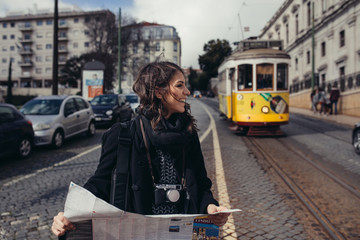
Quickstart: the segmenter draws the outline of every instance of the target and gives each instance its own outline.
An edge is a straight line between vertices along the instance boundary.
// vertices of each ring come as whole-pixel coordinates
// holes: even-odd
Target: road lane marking
[[[101,145],[94,145],[96,146],[92,148],[73,157],[65,160],[61,162],[53,164],[52,166],[38,170],[33,173],[27,174],[23,176],[18,177],[2,185],[5,187],[7,187],[14,184],[29,178],[35,176],[40,173],[50,170],[58,166],[60,166],[68,163],[80,157],[98,149],[101,148]]]
[[[217,131],[215,121],[208,109],[203,103],[199,102],[207,113],[210,119],[209,129],[211,129],[213,134],[213,147],[214,149],[216,180],[218,192],[221,204],[222,205],[230,209],[231,207],[226,183],[224,170],[223,167],[223,163],[221,155],[221,151]],[[234,219],[231,213],[226,224],[224,225],[223,230],[227,230],[226,232],[227,234],[229,229],[235,231],[230,236],[237,238],[237,235],[235,229]],[[210,133],[207,130],[202,137],[206,134],[206,137]],[[204,137],[202,140],[206,138]]]

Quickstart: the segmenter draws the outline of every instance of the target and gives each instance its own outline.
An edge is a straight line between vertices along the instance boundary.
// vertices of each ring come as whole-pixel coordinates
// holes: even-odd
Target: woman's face
[[[180,71],[177,71],[172,78],[169,83],[169,91],[165,96],[161,97],[161,100],[163,105],[166,109],[168,113],[166,117],[164,118],[168,118],[174,113],[183,113],[185,110],[185,101],[190,92],[185,85],[186,83],[185,79],[183,75]]]

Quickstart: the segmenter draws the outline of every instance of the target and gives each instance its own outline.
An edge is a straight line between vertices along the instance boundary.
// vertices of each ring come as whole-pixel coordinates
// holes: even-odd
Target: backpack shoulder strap
[[[118,138],[117,158],[116,165],[113,170],[111,179],[110,200],[110,204],[111,204],[123,210],[127,210],[128,207],[127,204],[129,196],[130,168],[131,151],[132,145],[132,140],[130,130],[131,125],[133,121],[129,121],[124,123],[120,123],[120,128]]]

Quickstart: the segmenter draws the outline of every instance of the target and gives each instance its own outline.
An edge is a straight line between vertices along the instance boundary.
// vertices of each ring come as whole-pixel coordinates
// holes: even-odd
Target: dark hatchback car
[[[352,132],[352,142],[354,149],[357,154],[360,154],[360,122],[357,122],[354,127],[353,131]]]
[[[15,154],[19,157],[24,158],[30,155],[32,149],[34,138],[34,133],[32,123],[23,116],[13,105],[7,104],[0,104],[0,158],[7,156],[11,154]]]
[[[90,102],[95,115],[95,121],[96,125],[110,126],[116,122],[124,122],[132,119],[134,113],[129,104],[126,100],[125,96],[117,94],[102,94],[104,95],[99,95],[93,98]]]

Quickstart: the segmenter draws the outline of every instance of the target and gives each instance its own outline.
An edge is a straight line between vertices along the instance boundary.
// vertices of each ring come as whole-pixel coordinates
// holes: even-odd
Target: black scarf
[[[146,131],[146,134],[152,146],[156,148],[170,150],[170,151],[175,150],[179,150],[183,148],[187,144],[188,144],[191,138],[192,134],[187,131],[188,127],[190,123],[190,119],[184,114],[174,114],[168,119],[162,118],[155,130],[152,129],[150,119],[145,116],[147,115],[142,115],[141,118],[143,119],[144,127]]]

